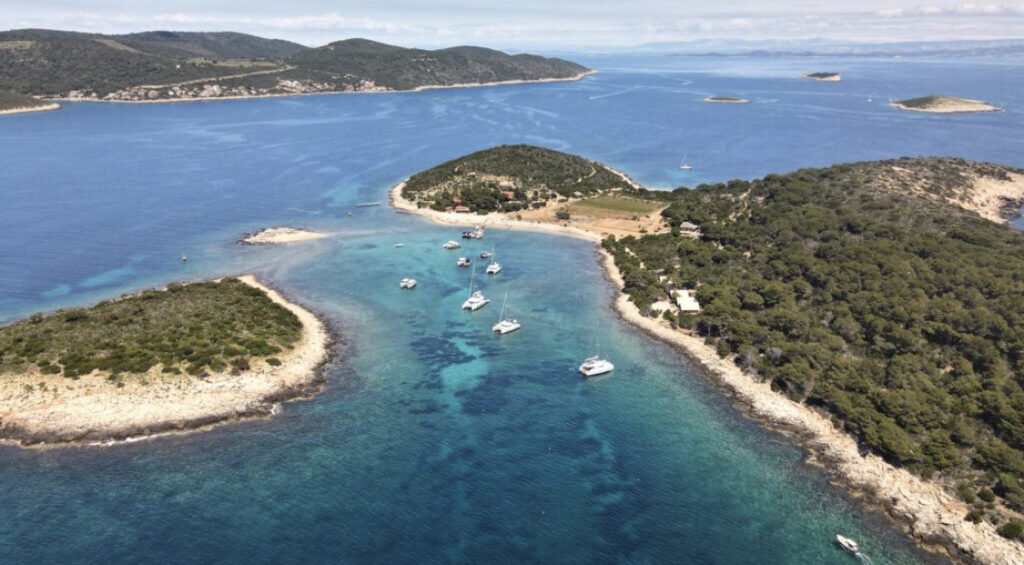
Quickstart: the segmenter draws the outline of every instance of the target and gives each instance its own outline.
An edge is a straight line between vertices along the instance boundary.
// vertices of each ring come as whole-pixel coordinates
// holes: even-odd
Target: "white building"
[[[674,290],[672,295],[677,305],[682,312],[691,313],[700,312],[700,306],[694,295],[694,291],[690,290]]]

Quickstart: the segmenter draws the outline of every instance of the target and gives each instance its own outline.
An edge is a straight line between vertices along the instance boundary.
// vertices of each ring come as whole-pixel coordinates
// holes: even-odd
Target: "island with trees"
[[[891,106],[899,109],[918,112],[947,114],[952,113],[973,113],[998,112],[1002,109],[990,103],[978,100],[948,96],[932,95],[891,102]]]
[[[321,379],[317,370],[327,357],[329,338],[324,324],[310,312],[286,300],[251,277],[181,284],[101,302],[91,307],[67,309],[48,314],[37,314],[0,328],[0,438],[26,445],[105,441],[172,431],[192,430],[220,422],[269,414],[275,403],[317,391]]]
[[[710,96],[703,99],[704,102],[715,103],[738,104],[742,104],[748,103],[752,102],[748,99],[726,96]]]
[[[53,99],[137,102],[287,95],[338,92],[410,90],[434,87],[470,86],[499,83],[578,79],[591,72],[585,67],[565,60],[526,54],[510,55],[490,49],[467,46],[433,50],[403,48],[363,39],[347,39],[316,48],[238,33],[148,32],[120,35],[107,35],[49,30],[13,30],[0,33],[0,90]]]
[[[841,74],[837,72],[813,72],[800,75],[804,78],[812,80],[820,81],[837,82],[841,81]]]
[[[601,183],[579,190],[582,173],[602,167],[588,159],[527,147],[499,147],[456,159],[414,176],[391,191],[395,207],[444,223],[547,231],[599,241],[609,277],[623,293],[615,301],[616,310],[629,322],[682,349],[765,422],[796,431],[814,455],[834,476],[910,525],[913,535],[975,563],[1000,563],[1010,554],[1024,559],[1024,546],[1018,540],[1024,527],[1024,351],[1024,234],[1006,225],[1024,203],[1024,170],[951,158],[913,158],[847,164],[671,191],[651,191],[606,172]],[[657,217],[647,229],[626,233],[579,221],[586,209],[607,209]],[[500,183],[539,177],[531,163],[563,173],[542,183],[555,196],[526,193],[503,201]],[[510,203],[550,214],[548,220],[527,219],[524,213],[504,209]],[[526,157],[534,154],[558,157],[552,164]],[[451,206],[464,205],[466,214],[452,213]]]

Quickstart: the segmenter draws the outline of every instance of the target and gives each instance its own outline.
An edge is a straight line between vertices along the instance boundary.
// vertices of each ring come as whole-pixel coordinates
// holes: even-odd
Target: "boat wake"
[[[860,552],[858,552],[853,555],[863,562],[869,565],[873,564],[873,561],[866,555]]]

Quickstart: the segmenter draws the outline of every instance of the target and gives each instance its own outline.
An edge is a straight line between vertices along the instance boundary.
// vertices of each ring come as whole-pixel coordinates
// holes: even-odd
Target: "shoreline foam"
[[[505,228],[559,234],[595,242],[606,277],[615,285],[614,309],[621,319],[657,339],[676,347],[716,382],[749,407],[749,415],[773,428],[795,431],[808,453],[808,463],[818,465],[854,493],[881,507],[892,520],[907,527],[910,535],[928,549],[939,548],[966,562],[988,565],[1024,565],[1024,544],[1000,537],[991,524],[975,524],[964,520],[970,508],[952,493],[937,483],[923,480],[906,470],[892,466],[874,454],[862,455],[855,438],[835,428],[827,416],[771,390],[770,384],[755,381],[731,360],[719,357],[715,349],[698,336],[675,330],[657,320],[643,315],[623,291],[624,282],[612,256],[600,247],[601,236],[578,228],[498,218],[501,214],[478,215],[445,213],[418,207],[400,194],[405,182],[390,189],[392,206],[402,212],[420,215],[435,223],[446,225],[471,225],[493,220]]]
[[[264,361],[254,362],[252,369],[236,376],[220,373],[201,379],[178,375],[170,376],[146,375],[147,385],[132,379],[121,389],[95,374],[72,381],[61,376],[13,375],[0,382],[0,399],[5,401],[5,411],[0,413],[0,441],[26,447],[41,447],[79,445],[104,445],[136,441],[170,433],[191,433],[208,429],[216,425],[273,415],[280,403],[312,396],[323,388],[322,366],[328,361],[331,338],[326,325],[312,312],[286,299],[248,274],[238,279],[265,292],[270,299],[293,312],[303,324],[303,336],[292,350],[278,357],[283,363],[275,368]],[[27,400],[14,397],[26,395],[21,386],[49,381],[48,390],[34,393],[37,397]],[[60,396],[41,398],[60,388]]]

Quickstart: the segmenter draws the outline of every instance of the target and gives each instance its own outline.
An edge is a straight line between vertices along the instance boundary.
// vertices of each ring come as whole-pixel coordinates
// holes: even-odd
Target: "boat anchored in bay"
[[[465,310],[475,311],[481,308],[491,301],[483,295],[482,291],[475,289],[475,267],[471,276],[470,287],[470,294],[466,301],[462,304],[462,309]]]
[[[485,273],[489,275],[495,275],[501,272],[502,268],[500,264],[493,258],[494,254],[494,249],[493,248],[491,254],[492,259],[490,264],[486,267]]]
[[[502,335],[515,331],[521,328],[521,324],[514,318],[508,314],[507,303],[507,290],[506,292],[503,301],[501,312],[499,316],[499,321],[492,327],[492,331]]]
[[[403,278],[400,282],[400,289],[410,289],[414,288],[417,284],[417,280],[410,278]]]

